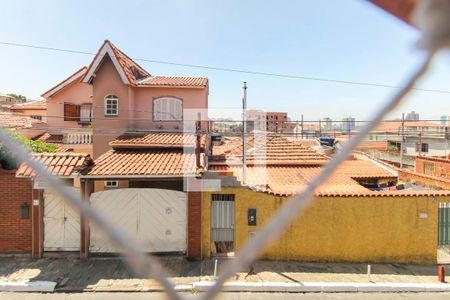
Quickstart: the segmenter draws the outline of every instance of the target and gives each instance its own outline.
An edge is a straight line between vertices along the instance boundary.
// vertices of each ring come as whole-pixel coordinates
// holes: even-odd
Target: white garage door
[[[182,252],[186,250],[187,196],[185,193],[177,191],[160,189],[130,189],[119,189],[93,193],[90,199],[92,207],[100,212],[132,237],[138,240],[143,246],[145,252]],[[100,253],[109,253],[120,252],[109,241],[102,231],[92,225],[90,227],[90,251]]]
[[[78,212],[74,209],[61,197],[55,192],[46,189],[44,193],[44,251],[76,251],[80,250],[80,217]],[[79,193],[79,189],[73,188],[75,190]]]

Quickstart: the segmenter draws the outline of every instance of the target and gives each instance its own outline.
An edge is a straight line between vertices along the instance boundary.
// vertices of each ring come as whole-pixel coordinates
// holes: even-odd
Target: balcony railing
[[[92,139],[93,134],[92,131],[85,131],[83,132],[65,132],[64,134],[63,143],[66,144],[92,144],[93,142],[93,137]]]

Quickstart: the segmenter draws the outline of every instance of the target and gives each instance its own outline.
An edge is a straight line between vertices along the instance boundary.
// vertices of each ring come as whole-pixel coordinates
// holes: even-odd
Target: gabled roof
[[[80,80],[81,77],[85,75],[87,69],[85,66],[78,70],[67,78],[50,89],[40,96],[46,99],[50,97],[58,92],[64,88],[77,80]]]
[[[108,40],[105,40],[88,68],[82,82],[91,83],[105,56],[109,57],[114,65],[123,83],[138,87],[165,87],[188,88],[205,88],[208,84],[208,79],[203,77],[184,77],[162,76],[153,76],[142,67],[120,50]]]
[[[137,81],[144,78],[151,76],[147,71],[135,62],[111,43],[109,40],[105,40],[90,65],[82,81],[86,83],[91,83],[95,73],[97,71],[107,54],[110,58],[119,74],[124,84],[129,84],[133,86],[137,86]]]
[[[68,177],[76,175],[84,170],[93,164],[93,162],[89,154],[77,153],[41,153],[39,154],[33,154],[33,158],[43,164],[52,175],[63,177]],[[16,174],[17,177],[32,177],[37,176],[35,172],[32,168],[25,164],[22,164],[17,171]]]

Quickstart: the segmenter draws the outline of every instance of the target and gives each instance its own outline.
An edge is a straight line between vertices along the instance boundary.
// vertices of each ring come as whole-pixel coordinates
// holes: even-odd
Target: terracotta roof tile
[[[301,142],[288,140],[288,139],[279,135],[267,135],[259,137],[249,137],[247,144],[247,160],[248,164],[261,164],[272,165],[274,164],[281,165],[285,164],[290,165],[323,165],[329,158],[325,155],[321,154]],[[241,137],[226,137],[222,145],[213,147],[213,155],[211,158],[211,163],[224,162],[231,163],[232,159],[238,163],[242,161],[242,156],[243,150]]]
[[[376,126],[377,127],[372,131],[377,132],[388,132],[397,133],[401,130],[402,122],[400,121],[385,121]],[[438,123],[436,123],[428,121],[406,121],[404,122],[404,126],[405,128],[412,127],[446,127]]]
[[[91,165],[94,164],[89,154],[77,153],[41,153],[39,154],[33,154],[33,158],[41,163],[46,167],[48,171],[54,175],[64,177],[71,176],[84,171]],[[16,177],[30,177],[37,176],[33,169],[25,164],[22,164],[18,169],[16,173]]]
[[[113,44],[109,41],[105,41],[105,43],[109,43],[120,65],[129,81],[133,85],[137,85],[137,81],[143,78],[150,76],[150,73],[149,73],[124,53],[120,50]]]
[[[253,166],[247,168],[247,185],[253,190],[281,196],[290,196],[304,190],[313,177],[319,173],[321,169],[320,167],[282,166],[273,166],[263,167]],[[345,174],[347,166],[344,166],[343,169],[337,170],[328,181],[315,190],[315,196],[330,197],[343,196],[356,197],[407,196],[421,196],[444,195],[450,195],[450,191],[438,191],[434,190],[422,191],[412,191],[408,190],[400,191],[372,191],[362,186],[349,176]],[[237,180],[242,182],[242,166],[213,166],[208,167],[208,171],[214,171],[226,175],[232,174]]]
[[[118,137],[109,144],[115,149],[122,148],[128,148],[138,149],[148,148],[146,149],[155,148],[172,148],[195,147],[196,143],[196,136],[192,134],[174,133],[145,133],[141,134],[132,133],[128,134],[125,134]],[[205,138],[203,135],[201,141],[203,147],[205,143]]]
[[[206,87],[208,84],[208,78],[198,77],[180,77],[158,76],[153,76],[144,79],[138,82],[138,86],[168,87],[166,86],[175,87]]]
[[[177,176],[182,177],[186,175],[190,176],[199,174],[199,170],[197,170],[195,157],[195,153],[184,153],[183,150],[167,149],[114,149],[107,152],[95,160],[95,164],[86,175],[91,176],[152,176],[156,175],[163,176]]]
[[[388,141],[375,141],[365,140],[367,141],[362,141],[357,147],[357,149],[379,150],[383,151],[387,151],[388,149]],[[349,141],[348,136],[342,136],[337,139],[339,143],[343,145]]]
[[[28,101],[23,103],[17,104],[14,105],[10,107],[10,110],[46,110],[47,108],[47,101],[45,100],[41,100],[39,101]]]
[[[37,128],[42,127],[46,125],[47,124],[43,122],[25,115],[19,115],[8,112],[0,112],[0,126],[2,126],[8,128],[28,128],[35,127]]]
[[[369,160],[347,160],[341,164],[338,168],[336,172],[347,176],[351,178],[391,178],[399,176],[393,172],[389,171],[388,168],[384,168],[378,165],[374,162]]]
[[[92,78],[92,67],[98,63],[102,58],[100,56],[104,47],[110,46],[112,53],[105,52],[116,58],[120,68],[130,85],[138,87],[178,87],[201,88],[208,86],[208,78],[186,77],[154,76],[153,76],[142,67],[120,50],[112,43],[108,40],[105,40],[87,70],[88,70],[83,80],[88,83]]]

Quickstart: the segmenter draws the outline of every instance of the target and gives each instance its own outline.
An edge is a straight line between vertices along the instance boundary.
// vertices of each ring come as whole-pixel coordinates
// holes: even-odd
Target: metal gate
[[[235,209],[234,194],[212,194],[211,213],[211,242],[234,242],[235,238]]]
[[[44,251],[78,251],[80,248],[80,217],[79,212],[68,203],[58,194],[46,188],[44,195]],[[70,188],[79,193],[80,193],[79,189],[75,188]]]
[[[439,203],[438,216],[438,245],[441,246],[446,246],[450,245],[450,203]]]
[[[117,189],[93,193],[90,198],[91,206],[104,214],[108,219],[116,224],[131,237],[140,242],[143,247],[145,252],[182,252],[186,251],[187,210],[187,195],[183,192],[171,190],[142,188],[127,188],[125,189]],[[121,251],[112,244],[104,233],[95,226],[90,226],[90,246],[89,251],[99,253],[116,253]]]

